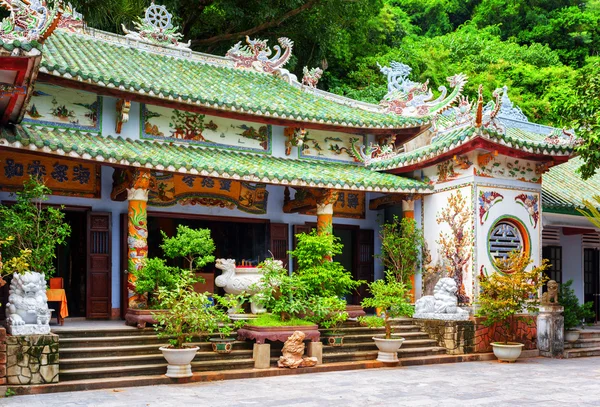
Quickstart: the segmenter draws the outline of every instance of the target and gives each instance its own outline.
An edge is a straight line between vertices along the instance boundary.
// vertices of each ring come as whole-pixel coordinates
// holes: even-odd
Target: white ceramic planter
[[[565,330],[564,337],[565,341],[570,343],[574,343],[575,342],[579,339],[580,333],[578,330]]]
[[[382,337],[372,337],[375,343],[379,350],[377,359],[376,360],[381,362],[388,363],[398,363],[397,351],[401,346],[405,339],[400,337],[390,339],[386,339]]]
[[[492,344],[494,354],[499,361],[510,362],[515,362],[519,357],[522,351],[524,344],[511,342],[507,344],[494,342]]]
[[[166,377],[177,378],[190,377],[192,376],[191,363],[200,347],[198,347],[179,349],[164,347],[159,347],[168,363]]]

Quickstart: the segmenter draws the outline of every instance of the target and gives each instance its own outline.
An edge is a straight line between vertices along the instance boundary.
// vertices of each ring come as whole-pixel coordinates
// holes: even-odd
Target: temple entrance
[[[57,247],[56,252],[55,266],[56,272],[54,277],[61,278],[67,299],[69,315],[71,317],[86,317],[86,296],[87,268],[86,264],[87,236],[87,215],[85,211],[75,211],[65,210],[65,221],[71,226],[71,234],[67,239],[65,244]]]

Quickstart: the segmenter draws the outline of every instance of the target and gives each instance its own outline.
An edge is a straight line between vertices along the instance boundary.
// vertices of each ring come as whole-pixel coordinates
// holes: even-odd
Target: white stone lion
[[[441,278],[434,287],[434,296],[425,296],[415,302],[415,318],[461,320],[468,318],[468,312],[458,307],[458,302],[456,294],[458,290],[457,284],[453,278]]]
[[[13,335],[36,334],[45,334],[50,332],[49,324],[50,312],[47,302],[45,277],[43,273],[33,272],[28,272],[23,274],[14,273],[9,292],[9,297],[6,306],[6,314],[9,331]]]

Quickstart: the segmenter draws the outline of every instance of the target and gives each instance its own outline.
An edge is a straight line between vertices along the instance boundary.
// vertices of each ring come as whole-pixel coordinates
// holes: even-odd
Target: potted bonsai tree
[[[384,279],[377,280],[369,284],[369,291],[373,297],[364,298],[361,304],[364,307],[372,307],[382,309],[385,317],[381,318],[374,316],[361,317],[358,321],[370,327],[378,327],[385,326],[385,335],[382,337],[378,336],[372,337],[379,350],[377,360],[386,363],[394,363],[398,362],[397,351],[401,346],[405,339],[394,335],[392,329],[391,323],[393,318],[404,316],[411,317],[415,309],[410,305],[409,290],[407,285],[397,280],[393,272],[387,271]]]
[[[158,301],[161,308],[168,309],[169,313],[155,313],[153,316],[158,323],[155,327],[159,338],[168,338],[169,346],[159,347],[168,363],[166,376],[176,378],[192,376],[191,363],[200,347],[187,344],[203,332],[207,334],[214,331],[216,325],[212,302],[205,293],[194,292],[194,284],[198,281],[190,270],[183,270],[172,289],[160,287],[158,293]]]
[[[348,314],[346,311],[346,302],[334,296],[330,296],[328,297],[316,297],[318,303],[311,307],[312,311],[313,311],[311,319],[312,320],[318,323],[319,327],[325,329],[324,334],[324,343],[330,346],[343,346],[343,342],[344,336],[341,334],[340,329],[343,324],[348,318]]]
[[[231,320],[228,309],[240,307],[245,299],[242,295],[235,296],[229,294],[224,296],[220,296],[215,294],[213,298],[215,305],[212,309],[213,317],[213,324],[210,330],[218,332],[218,336],[208,339],[211,343],[213,351],[217,353],[228,354],[232,351],[235,338],[231,336],[234,331],[244,325],[247,321],[243,320]]]
[[[489,327],[496,326],[501,326],[504,338],[503,342],[495,342],[491,344],[495,355],[499,361],[513,362],[517,360],[521,353],[523,344],[514,342],[517,325],[519,321],[526,323],[531,321],[521,314],[524,312],[533,313],[537,312],[539,304],[538,293],[546,279],[543,275],[543,271],[549,266],[545,259],[540,266],[525,270],[533,262],[527,254],[517,251],[513,251],[504,259],[496,259],[496,265],[499,270],[504,270],[492,274],[479,276],[480,291],[478,301],[479,307],[478,316],[486,317],[482,324]]]
[[[161,287],[163,287],[168,290],[175,288],[176,283],[181,273],[181,269],[177,267],[172,267],[167,265],[164,259],[156,257],[146,259],[142,268],[133,270],[132,273],[136,278],[135,283],[135,292],[143,295],[148,294],[148,302],[147,304],[149,309],[159,309],[160,305],[158,301],[158,293]]]
[[[570,280],[565,283],[561,284],[559,295],[559,304],[564,307],[563,317],[564,316],[565,341],[570,342],[575,342],[579,339],[580,333],[577,328],[581,326],[584,320],[595,316],[593,309],[594,302],[588,302],[581,305],[573,289],[571,287],[574,280]]]

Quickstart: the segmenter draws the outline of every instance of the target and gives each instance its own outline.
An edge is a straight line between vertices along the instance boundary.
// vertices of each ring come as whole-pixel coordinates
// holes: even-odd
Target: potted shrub
[[[247,321],[243,320],[231,320],[228,310],[232,308],[235,309],[243,304],[243,296],[234,296],[229,294],[225,296],[213,295],[213,299],[216,304],[212,309],[213,317],[213,324],[210,330],[218,332],[218,337],[214,337],[209,339],[211,343],[213,351],[217,353],[227,354],[232,352],[233,347],[233,343],[236,339],[230,335],[237,329],[244,325]]]
[[[187,345],[194,338],[203,333],[213,332],[215,328],[215,319],[212,302],[205,293],[194,292],[194,284],[198,281],[189,270],[183,270],[176,282],[173,289],[159,288],[158,299],[161,308],[168,309],[169,313],[155,313],[153,316],[158,323],[155,327],[159,338],[168,338],[169,346],[159,347],[168,363],[166,376],[174,378],[188,377],[192,376],[191,363],[200,347]]]
[[[324,335],[324,343],[330,346],[343,346],[343,341],[344,337],[340,330],[341,327],[348,318],[348,314],[346,311],[346,302],[336,297],[325,297],[319,299],[320,307],[313,307],[314,318],[316,317],[319,326],[325,329]],[[314,312],[315,308],[319,311]]]
[[[415,309],[410,305],[409,292],[407,285],[397,280],[393,272],[387,271],[384,279],[377,280],[369,284],[369,291],[373,297],[364,298],[361,304],[364,307],[370,307],[382,309],[384,313],[384,317],[371,316],[358,318],[360,322],[370,327],[378,327],[385,326],[385,335],[372,337],[379,350],[377,360],[386,363],[394,363],[398,362],[397,352],[404,341],[404,339],[393,334],[391,323],[393,318],[404,316],[411,317]]]
[[[573,281],[572,279],[561,285],[559,295],[559,304],[564,307],[563,317],[564,316],[565,341],[570,342],[575,342],[579,339],[580,333],[578,327],[582,326],[584,320],[590,318],[594,318],[595,314],[593,310],[594,302],[588,302],[581,305],[573,289],[571,288]]]
[[[132,273],[136,278],[135,283],[135,292],[143,295],[148,294],[148,301],[147,305],[149,309],[159,309],[158,296],[159,289],[162,287],[169,290],[174,288],[181,272],[181,268],[168,266],[163,258],[149,258],[145,260],[142,268],[133,270]]]
[[[532,267],[530,271],[525,270],[532,262],[528,255],[514,250],[504,259],[496,259],[496,267],[504,272],[496,272],[489,275],[479,275],[480,290],[478,302],[479,307],[478,316],[484,316],[483,324],[488,327],[501,326],[505,341],[492,343],[493,351],[499,361],[513,362],[517,360],[521,353],[523,344],[514,342],[517,323],[521,321],[527,323],[531,321],[520,315],[522,312],[537,313],[539,304],[538,293],[546,279],[543,275],[543,271],[549,266],[545,259],[540,266]]]

